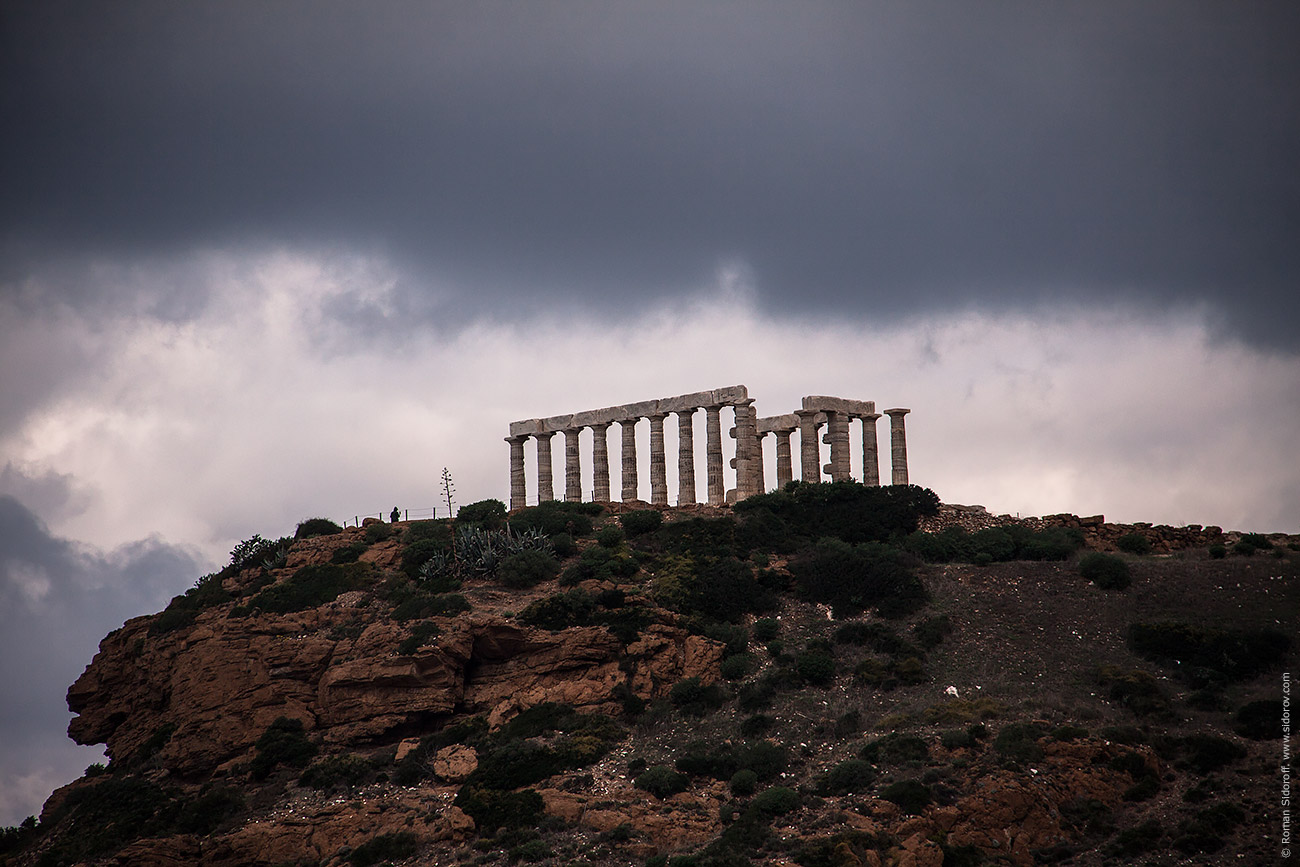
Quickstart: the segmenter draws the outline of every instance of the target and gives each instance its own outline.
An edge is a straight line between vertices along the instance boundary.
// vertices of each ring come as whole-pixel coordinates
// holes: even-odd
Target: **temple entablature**
[[[619,425],[621,498],[625,502],[638,501],[639,488],[636,427],[643,418],[649,421],[650,504],[667,505],[669,492],[663,421],[670,415],[677,415],[677,471],[678,505],[696,504],[696,483],[694,417],[699,410],[705,410],[705,459],[707,502],[711,505],[733,502],[765,491],[763,442],[770,434],[776,437],[776,479],[778,488],[793,480],[791,437],[799,434],[801,480],[819,483],[827,474],[833,482],[851,478],[849,450],[851,421],[862,423],[863,484],[879,485],[879,472],[875,402],[820,395],[804,396],[795,413],[759,418],[745,385],[733,386],[561,415],[516,421],[509,424],[511,509],[523,508],[529,497],[523,445],[532,438],[537,446],[537,502],[554,499],[551,440],[556,433],[564,433],[564,500],[582,500],[580,433],[585,429],[592,430],[592,500],[607,503],[611,495],[608,436],[609,426]],[[906,449],[902,417],[908,410],[887,410],[891,418],[892,482],[907,484]],[[737,486],[728,491],[723,476],[724,463],[721,410],[730,409],[733,424],[727,432],[735,442],[732,466]],[[830,445],[830,462],[822,467],[820,444]]]

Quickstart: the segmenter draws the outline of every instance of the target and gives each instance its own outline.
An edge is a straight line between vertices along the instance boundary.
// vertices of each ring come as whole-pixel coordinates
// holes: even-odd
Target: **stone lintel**
[[[793,432],[799,428],[799,417],[793,413],[783,415],[760,418],[756,421],[757,434],[764,435],[770,433]],[[818,425],[826,423],[825,413],[818,413],[814,420]]]
[[[875,401],[865,401],[846,399],[832,396],[810,395],[802,398],[802,409],[823,412],[834,412],[856,417],[870,414],[875,412]]]
[[[689,411],[708,406],[736,405],[749,400],[746,385],[737,385],[723,388],[640,402],[585,411],[573,414],[516,421],[511,423],[509,429],[512,436],[554,432],[600,424],[627,421],[650,416]]]

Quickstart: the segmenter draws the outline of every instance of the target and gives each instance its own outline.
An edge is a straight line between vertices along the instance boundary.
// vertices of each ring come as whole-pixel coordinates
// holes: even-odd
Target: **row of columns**
[[[637,500],[639,484],[637,457],[636,427],[641,418],[630,418],[613,422],[599,422],[562,430],[565,440],[564,500],[575,503],[582,500],[579,436],[584,427],[593,431],[593,500],[607,503],[612,498],[607,433],[611,424],[619,424],[621,431],[620,476],[622,501]],[[678,419],[678,505],[696,504],[693,416],[698,408],[671,413],[658,413],[647,416],[650,426],[650,484],[652,505],[667,505],[668,493],[664,422],[669,414],[676,414]],[[539,502],[555,499],[553,488],[551,440],[556,431],[509,436],[506,440],[510,447],[511,475],[511,510],[526,505],[527,485],[524,463],[524,445],[530,437],[536,441]],[[706,406],[706,455],[707,503],[715,506],[725,502],[721,424],[721,406]],[[731,465],[753,476],[753,447],[738,445],[738,457]],[[736,406],[737,422],[743,431],[746,417],[753,426],[752,406]],[[732,429],[732,435],[741,443],[753,442],[754,437]],[[758,490],[761,491],[761,464],[759,460]]]
[[[722,505],[728,498],[723,475],[721,409],[731,406],[736,420],[729,433],[736,441],[735,456],[730,463],[737,475],[736,500],[765,492],[763,442],[768,434],[776,434],[776,487],[781,488],[793,480],[791,436],[798,429],[801,443],[801,479],[820,482],[825,472],[834,482],[850,479],[849,428],[854,419],[862,423],[863,484],[880,485],[876,422],[881,416],[872,403],[831,398],[804,398],[804,407],[791,415],[759,420],[742,386],[723,391],[729,403],[706,404],[706,492],[709,505]],[[593,499],[597,502],[611,501],[611,482],[607,435],[611,423],[621,426],[620,476],[622,501],[638,500],[638,476],[636,427],[642,417],[648,419],[650,428],[650,503],[667,506],[668,494],[664,420],[675,413],[678,421],[678,505],[697,503],[693,419],[700,406],[681,406],[684,399],[719,395],[718,391],[626,406],[619,411],[669,406],[667,411],[653,411],[611,421],[592,419],[593,414],[609,418],[610,410],[516,423],[506,440],[510,447],[511,510],[524,507],[527,500],[524,445],[529,438],[536,440],[538,502],[554,499],[551,438],[559,431],[565,438],[564,500],[575,503],[582,500],[579,436],[584,427],[593,431]],[[884,411],[891,418],[892,484],[908,484],[904,407]],[[824,425],[825,433],[820,442],[830,445],[830,462],[821,466],[819,432]],[[561,430],[538,430],[540,421],[563,426]]]

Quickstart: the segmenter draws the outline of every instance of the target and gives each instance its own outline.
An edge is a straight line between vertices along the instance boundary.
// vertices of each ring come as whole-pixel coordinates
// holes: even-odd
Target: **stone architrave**
[[[851,471],[849,455],[849,419],[845,413],[836,411],[826,411],[827,423],[827,431],[823,441],[829,445],[831,454],[830,461],[824,468],[833,481],[844,481],[851,478]]]
[[[564,430],[566,454],[565,477],[565,501],[570,502],[582,502],[580,455],[579,442],[580,428],[572,428]]]
[[[877,434],[876,422],[882,415],[878,413],[869,413],[861,416],[863,451],[863,484],[869,486],[879,486],[880,482]]]
[[[635,429],[639,418],[619,420],[622,435],[621,444],[621,462],[622,502],[628,502],[638,499],[638,476]]]
[[[792,432],[785,430],[774,430],[776,438],[776,462],[777,488],[782,489],[793,480],[792,469],[792,458],[790,437]]]
[[[595,423],[590,426],[593,433],[593,500],[597,502],[610,502],[610,471],[608,450],[607,433],[610,423]]]
[[[817,432],[818,427],[817,420],[818,413],[814,410],[801,410],[794,411],[799,420],[799,426],[801,446],[801,480],[810,483],[817,483],[821,481],[820,449]]]
[[[538,503],[554,500],[553,488],[552,439],[554,433],[539,433],[534,435],[537,449]]]
[[[648,417],[650,426],[650,469],[651,503],[655,505],[667,505],[668,500],[667,493],[666,462],[663,421],[667,414],[653,414]]]
[[[885,409],[885,413],[890,417],[892,485],[905,485],[909,484],[905,427],[905,415],[909,413],[911,409],[902,408]]]
[[[706,450],[707,488],[708,504],[712,506],[722,505],[725,501],[725,492],[723,476],[723,459],[721,433],[720,405],[705,406],[707,431]]]
[[[693,446],[693,416],[695,409],[678,411],[679,436],[678,443],[678,453],[679,505],[696,504],[695,473]]]
[[[523,509],[526,505],[527,491],[525,467],[524,445],[528,436],[512,436],[504,439],[509,444],[510,454],[510,510]]]

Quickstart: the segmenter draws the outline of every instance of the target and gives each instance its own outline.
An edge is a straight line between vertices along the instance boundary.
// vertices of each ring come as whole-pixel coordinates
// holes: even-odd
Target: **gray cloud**
[[[41,5],[7,10],[0,96],[12,121],[3,135],[3,280],[13,284],[69,258],[132,260],[193,249],[274,243],[383,252],[407,274],[399,303],[418,321],[462,319],[490,309],[516,315],[564,303],[615,313],[682,294],[731,258],[751,264],[762,307],[780,315],[846,313],[892,317],[956,305],[1004,309],[1071,299],[1140,302],[1156,312],[1209,301],[1226,329],[1295,349],[1300,193],[1293,156],[1299,145],[1297,12],[1292,4],[987,4],[957,11],[949,4],[573,4],[540,7],[509,4],[221,4]],[[194,296],[156,286],[152,297],[175,316],[192,312]],[[42,290],[86,304],[89,283],[45,278]],[[116,305],[142,291],[127,281],[111,297]]]
[[[14,824],[38,810],[51,785],[63,783],[77,776],[99,753],[74,746],[64,735],[69,717],[63,698],[67,688],[91,660],[102,637],[130,617],[158,609],[169,596],[186,588],[202,571],[195,554],[155,538],[138,541],[106,553],[54,536],[28,508],[8,494],[0,494],[0,683],[4,684],[5,700],[0,706],[0,726],[7,748],[0,756],[0,776],[8,782],[0,788],[0,825]]]

